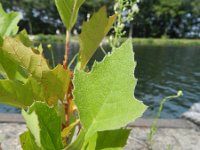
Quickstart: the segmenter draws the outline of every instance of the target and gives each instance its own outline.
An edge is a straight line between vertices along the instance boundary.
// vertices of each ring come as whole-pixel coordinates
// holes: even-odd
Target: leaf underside
[[[42,72],[44,71],[48,71],[49,69],[49,68],[46,61],[41,54],[35,54],[32,50],[32,49],[25,46],[20,40],[15,38],[8,37],[4,39],[3,44],[4,45],[0,46],[0,54],[2,53],[6,58],[10,59],[17,64],[22,67],[26,69],[30,75],[31,74],[34,77],[38,79],[40,79],[42,76]]]
[[[5,38],[0,46],[0,71],[6,79],[4,80],[0,80],[0,102],[6,104],[18,107],[25,108],[30,105],[35,101],[46,101],[50,105],[57,104],[58,100],[64,100],[65,94],[68,88],[70,80],[69,71],[63,69],[62,65],[58,65],[57,67],[52,70],[50,70],[46,61],[40,53],[36,54],[31,48],[27,47],[30,44],[26,35],[23,31],[21,34],[22,37],[18,36],[16,38],[8,37]],[[22,44],[21,39],[23,42]]]

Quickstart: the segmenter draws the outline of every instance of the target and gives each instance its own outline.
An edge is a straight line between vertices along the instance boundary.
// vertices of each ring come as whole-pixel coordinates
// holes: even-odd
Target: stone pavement
[[[156,134],[155,135],[152,144],[152,150],[200,150],[200,132],[194,129],[182,129],[164,128],[160,128]],[[133,128],[133,129],[130,135],[127,146],[126,145],[125,150],[147,150],[151,149],[150,144],[147,139],[147,136],[149,132],[149,129],[147,128]]]
[[[150,127],[154,120],[148,119],[138,119],[136,122],[129,124],[128,128],[133,129],[129,137],[125,150],[150,150],[152,147],[152,150],[200,150],[200,131],[198,127],[190,122],[184,120],[178,119],[172,120],[160,119],[157,124],[159,128],[153,139],[152,145],[147,141],[147,136],[150,130],[149,126]],[[1,148],[4,150],[20,150],[19,136],[22,132],[26,130],[26,126],[23,123],[23,119],[19,116],[16,115],[12,116],[2,116],[0,113],[0,138]]]
[[[26,128],[25,124],[13,123],[1,123],[0,126],[0,141],[2,150],[21,150],[21,148],[19,140],[19,136],[22,132],[26,130]]]
[[[153,120],[149,119],[140,119],[135,122],[136,123],[131,123],[129,126],[132,130],[128,140],[127,145],[124,150],[178,150],[200,150],[200,128],[192,123],[188,121],[180,119],[175,119],[171,120],[165,119],[159,119],[157,126],[159,127],[154,137],[153,138],[152,142],[148,141],[148,135],[150,131],[150,128],[153,122]]]

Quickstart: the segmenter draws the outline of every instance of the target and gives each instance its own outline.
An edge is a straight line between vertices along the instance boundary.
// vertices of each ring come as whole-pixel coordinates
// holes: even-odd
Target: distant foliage
[[[138,0],[138,8],[140,9],[140,13],[136,14],[134,20],[130,24],[126,24],[124,31],[126,31],[126,35],[131,35],[134,37],[161,37],[164,35],[171,38],[199,38],[200,28],[200,24],[198,20],[200,15],[200,5],[199,0]],[[7,11],[14,10],[23,12],[23,17],[19,24],[21,30],[26,28],[29,34],[55,34],[57,29],[63,34],[65,34],[65,30],[55,6],[55,0],[5,0],[1,0],[1,2]],[[73,28],[80,33],[81,29],[82,21],[87,18],[88,14],[92,14],[99,9],[103,5],[107,6],[109,14],[112,14],[114,6],[116,7],[115,2],[120,3],[124,3],[126,2],[131,4],[130,6],[134,6],[133,3],[137,0],[87,0],[80,9],[77,22]],[[129,30],[133,31],[130,34]]]

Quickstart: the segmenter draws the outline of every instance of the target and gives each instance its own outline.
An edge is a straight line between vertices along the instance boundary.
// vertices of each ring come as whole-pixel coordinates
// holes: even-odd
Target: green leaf
[[[32,99],[35,101],[44,101],[46,100],[44,94],[44,90],[46,89],[43,89],[43,88],[40,82],[39,82],[35,79],[33,77],[29,77],[26,83],[27,84],[27,88],[30,88],[31,91],[33,96]]]
[[[61,119],[61,123],[64,125],[66,124],[66,121],[65,108],[66,110],[65,105],[62,105],[64,104],[59,101],[57,104],[57,106],[56,104],[54,108],[56,109],[56,110],[58,114],[59,117],[60,115]]]
[[[115,21],[117,16],[116,14],[108,18],[107,17],[106,9],[107,8],[103,7],[98,12],[93,15],[89,22],[86,22],[83,24],[82,31],[79,37],[80,49],[81,67],[81,69],[83,69],[90,59],[98,47],[100,43],[106,35],[112,26],[112,25]]]
[[[74,90],[73,94],[75,103],[79,111],[80,119],[84,129],[87,130],[86,138],[91,136],[98,131],[111,130],[120,128],[124,126],[128,123],[134,120],[142,115],[146,108],[144,104],[136,99],[133,94],[137,81],[134,77],[133,71],[136,65],[134,61],[134,57],[131,40],[128,40],[119,48],[115,50],[112,54],[107,56],[101,63],[95,63],[91,72],[87,73],[83,71],[75,70],[75,76],[73,81],[74,85]]]
[[[16,37],[16,39],[17,39],[22,42],[24,46],[29,47],[30,47],[35,54],[42,54],[43,52],[42,44],[41,44],[37,47],[35,47],[33,43],[29,38],[29,36],[26,30],[22,30]]]
[[[69,71],[68,70],[64,70],[62,65],[58,65],[56,68],[50,71],[44,71],[42,75],[42,79],[41,82],[44,90],[46,101],[50,104],[57,102],[58,99],[63,100],[64,100],[65,95],[69,85],[70,79]]]
[[[126,144],[129,134],[130,134],[130,130],[124,129],[117,129],[119,130],[107,131],[99,132],[98,135],[96,147],[96,150],[100,150],[105,149],[105,150],[111,148],[114,150],[122,149],[120,150],[124,149],[123,148]]]
[[[89,150],[93,149],[98,150],[123,150],[123,148],[126,144],[129,134],[131,130],[123,129],[118,129],[116,130],[104,131],[96,133],[96,134],[90,138],[89,142],[86,149]]]
[[[38,80],[32,77],[30,77],[23,83],[16,80],[0,80],[0,103],[2,103],[18,107],[22,107],[23,108],[29,106],[35,101],[46,101],[49,105],[53,105],[57,103],[59,99],[64,101],[65,94],[68,88],[70,80],[69,72],[68,71],[63,69],[62,65],[58,65],[54,70],[50,70],[46,72],[43,72],[41,80]],[[11,70],[10,73],[14,73],[14,70]],[[8,65],[7,70],[11,67]],[[10,74],[13,75],[15,74]],[[17,76],[12,76],[15,77]]]
[[[76,121],[72,123],[68,126],[62,130],[61,135],[61,136],[63,140],[63,145],[67,145],[71,142],[69,142],[71,136],[71,140],[72,139],[74,134],[73,134],[75,130],[76,125],[79,123],[79,120],[76,120]],[[65,140],[68,139],[68,141]]]
[[[73,128],[77,125],[79,121],[75,121],[75,122],[71,124],[67,127],[63,129],[61,134],[62,138],[66,138],[70,133]]]
[[[0,34],[0,45],[1,47],[3,43],[3,39]]]
[[[31,74],[34,77],[38,79],[40,79],[42,76],[42,72],[44,71],[48,71],[49,69],[49,68],[46,61],[41,54],[35,54],[32,50],[32,49],[25,46],[24,45],[19,39],[11,38],[12,37],[8,37],[6,38],[5,38],[2,46],[0,46],[0,53],[3,53],[4,57],[11,60],[20,66],[26,69],[30,75]]]
[[[1,69],[5,76],[11,80],[17,80],[23,82],[25,82],[26,81],[28,76],[24,69],[18,65],[9,58],[5,57],[2,51],[0,51],[0,65],[2,69]]]
[[[43,48],[41,43],[37,48],[37,49],[41,55],[43,52]]]
[[[21,18],[21,17],[20,13],[15,12],[11,12],[7,14],[3,9],[1,3],[0,4],[0,36],[4,37],[5,36],[14,35],[16,34],[18,30],[18,26],[17,25],[19,21]]]
[[[26,113],[23,109],[22,112],[22,114],[31,133],[35,139],[35,141],[40,148],[44,150],[59,150],[63,149],[63,147],[61,139],[61,120],[54,108],[50,108],[47,104],[40,102],[35,102],[29,109]]]
[[[24,82],[27,80],[28,75],[26,71],[24,69],[14,62],[13,61],[13,60],[9,58],[4,55],[3,51],[0,50],[0,63],[1,73],[3,73],[4,77],[9,78],[11,80],[16,80]],[[3,45],[3,40],[2,43],[0,47]]]
[[[20,82],[15,80],[0,80],[0,103],[2,103],[13,106],[22,108],[26,108],[31,105],[35,101],[45,101],[44,90],[42,87],[40,82],[39,82],[35,79],[31,77],[29,77],[25,83]]]
[[[1,64],[0,62],[0,78],[1,80],[1,76],[6,79],[8,78],[6,73],[5,70],[4,70],[2,65]],[[1,59],[0,58],[0,60],[1,60]]]
[[[74,143],[73,143],[66,148],[64,149],[67,150],[78,150],[76,149],[85,150],[91,150],[95,149],[96,150],[122,150],[124,146],[125,146],[130,132],[130,130],[126,129],[121,129],[106,131],[97,132],[92,136],[89,138],[85,138],[86,132],[86,131],[82,129],[80,133]]]
[[[17,36],[16,38],[17,38],[27,47],[32,47],[33,46],[33,42],[30,40],[26,30],[22,30]]]
[[[65,148],[64,150],[83,150],[81,149],[84,143],[85,138],[85,134],[86,134],[84,130],[81,130],[78,136],[75,141]]]
[[[55,0],[56,5],[59,13],[64,24],[68,31],[72,31],[71,30],[73,27],[77,19],[78,15],[78,13],[79,9],[84,2],[86,0]]]
[[[19,82],[15,81],[7,80],[0,80],[0,103],[2,103],[17,107],[25,108],[33,103],[33,94],[28,84],[23,84]]]
[[[31,131],[28,131],[24,132],[24,133],[20,135],[20,140],[21,146],[23,150],[41,150],[41,148],[39,148],[35,142],[33,135],[29,132]]]

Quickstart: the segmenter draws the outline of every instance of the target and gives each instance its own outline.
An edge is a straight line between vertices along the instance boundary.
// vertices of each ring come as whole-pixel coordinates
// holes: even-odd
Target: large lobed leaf
[[[23,37],[11,38],[6,38],[0,46],[0,72],[6,77],[11,80],[0,80],[0,102],[6,104],[14,106],[23,108],[31,105],[35,101],[46,101],[49,105],[56,104],[59,99],[64,101],[65,92],[67,91],[70,79],[69,72],[63,69],[62,65],[58,65],[58,66],[52,70],[50,70],[45,60],[41,54],[37,54],[33,52],[31,48],[26,47],[21,41],[22,39],[24,43],[28,44],[26,34],[22,33]]]
[[[107,17],[106,9],[107,8],[103,7],[96,13],[95,13],[89,21],[84,23],[82,27],[82,31],[79,38],[80,46],[80,51],[81,65],[81,69],[83,69],[90,59],[98,47],[100,43],[106,35],[112,26],[112,25],[115,21],[117,16],[116,14],[108,18]]]
[[[41,86],[40,82],[38,82],[42,77],[43,70],[44,71],[49,71],[48,65],[43,57],[34,53],[31,48],[26,47],[20,40],[20,38],[15,38],[7,37],[1,42],[0,47],[0,61],[1,71],[4,75],[6,77],[10,79],[11,80],[0,80],[0,102],[6,104],[18,107],[25,108],[30,105],[35,101],[45,101],[45,98]],[[30,75],[32,77],[27,77]]]
[[[0,74],[3,74],[5,78],[7,78],[11,80],[17,80],[23,82],[25,82],[28,76],[24,69],[18,65],[14,62],[13,61],[12,59],[5,57],[2,51],[0,49],[0,64],[1,68],[0,66],[1,69],[0,70],[2,70],[2,72],[0,72]]]
[[[15,12],[11,12],[7,14],[3,9],[1,3],[0,4],[0,36],[4,37],[5,36],[14,35],[16,34],[18,30],[18,26],[17,25],[19,21],[21,18],[21,17],[20,13]]]
[[[27,139],[24,139],[24,142],[21,138],[21,143],[31,144],[30,147],[31,147],[33,143],[36,143],[38,147],[42,149],[43,150],[59,150],[63,149],[63,147],[61,139],[61,119],[54,108],[50,108],[47,104],[40,102],[35,102],[29,109],[26,113],[23,109],[22,114],[26,122],[28,128],[33,138],[29,138],[29,140],[33,140],[35,141],[27,142]]]
[[[20,39],[16,38],[6,37],[8,38],[5,38],[2,45],[0,45],[0,55],[2,55],[7,59],[9,59],[16,63],[18,65],[26,69],[30,75],[31,74],[34,77],[38,79],[40,79],[42,76],[42,72],[44,71],[48,71],[49,69],[45,59],[43,58],[41,54],[35,54],[32,50],[32,49],[27,47],[22,43],[21,43]]]
[[[87,73],[83,71],[75,70],[75,77],[73,81],[74,85],[74,90],[73,92],[75,104],[76,104],[79,112],[81,124],[82,124],[84,129],[87,131],[86,138],[91,136],[98,131],[111,130],[120,128],[124,126],[128,123],[134,120],[142,115],[146,108],[146,106],[135,98],[133,93],[137,82],[133,74],[136,63],[134,62],[134,58],[131,40],[128,40],[119,48],[115,50],[112,54],[108,56],[100,63],[95,63],[91,72]]]
[[[58,11],[65,26],[68,30],[69,32],[72,29],[77,19],[78,15],[78,13],[79,9],[84,2],[86,0],[55,0]]]

